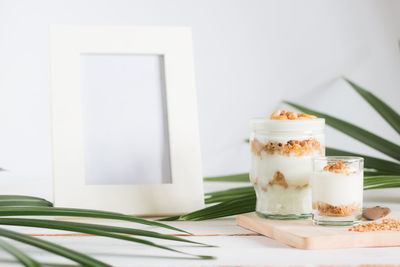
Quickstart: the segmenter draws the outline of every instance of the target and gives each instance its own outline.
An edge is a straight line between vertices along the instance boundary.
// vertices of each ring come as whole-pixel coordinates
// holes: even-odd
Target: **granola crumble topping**
[[[292,112],[284,110],[276,110],[270,115],[270,119],[273,120],[297,120],[312,119],[316,119],[317,117],[315,116],[303,113]]]
[[[348,205],[334,206],[324,202],[318,201],[317,203],[313,202],[312,207],[313,205],[313,209],[317,209],[321,214],[322,215],[331,216],[342,217],[351,215],[353,212],[357,211],[361,211],[361,209],[360,204],[356,203],[353,203]]]
[[[353,174],[357,172],[353,171],[350,171],[350,168],[345,165],[344,162],[340,161],[337,162],[328,164],[322,169],[325,171],[327,171],[335,173],[343,173],[347,175]]]
[[[319,155],[323,155],[324,148],[316,139],[312,138],[305,140],[291,140],[285,143],[278,142],[274,142],[270,141],[265,145],[256,138],[251,141],[250,147],[251,145],[251,151],[256,155],[261,157],[261,152],[264,151],[271,155],[276,154],[280,155],[289,156],[293,153],[295,156],[312,155],[314,151],[318,151]]]

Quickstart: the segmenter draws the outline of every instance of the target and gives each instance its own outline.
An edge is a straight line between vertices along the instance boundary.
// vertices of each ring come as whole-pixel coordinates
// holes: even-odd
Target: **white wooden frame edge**
[[[192,211],[204,207],[200,147],[197,114],[191,33],[190,27],[154,27],[108,26],[51,25],[50,30],[50,47],[52,122],[53,169],[54,183],[54,201],[56,206],[102,209],[136,215],[176,215]],[[80,55],[84,53],[113,54],[143,54],[162,55],[164,58],[166,91],[172,184],[143,185],[85,185],[84,167],[80,70]]]

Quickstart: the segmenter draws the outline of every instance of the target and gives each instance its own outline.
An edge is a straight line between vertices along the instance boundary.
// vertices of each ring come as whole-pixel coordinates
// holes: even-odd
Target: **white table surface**
[[[125,241],[93,236],[80,236],[62,231],[6,226],[10,229],[17,229],[22,232],[38,235],[42,238],[88,254],[114,266],[262,266],[278,266],[293,265],[298,266],[331,265],[390,264],[400,264],[400,247],[376,248],[362,248],[312,251],[293,248],[271,239],[254,233],[235,225],[234,217],[213,220],[196,222],[184,221],[168,222],[168,224],[184,229],[196,235],[186,238],[214,245],[219,247],[203,247],[171,241],[152,239],[158,242],[189,253],[216,256],[217,260],[198,260],[183,256],[179,254]],[[372,190],[365,193],[365,206],[370,206],[378,204],[388,206],[394,211],[400,212],[400,189]],[[72,264],[67,260],[25,245],[15,244],[33,257],[47,263],[59,263]],[[107,220],[85,219],[79,219],[80,222],[98,223],[139,228],[143,229],[160,230],[156,228],[125,222],[119,222]],[[0,266],[18,266],[11,256],[0,250]],[[176,234],[176,232],[161,229],[160,232],[171,234]]]

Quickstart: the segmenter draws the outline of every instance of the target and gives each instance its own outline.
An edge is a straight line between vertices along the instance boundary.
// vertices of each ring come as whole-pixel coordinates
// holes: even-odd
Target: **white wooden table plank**
[[[220,248],[207,248],[179,245],[173,247],[193,253],[212,255],[216,256],[217,260],[207,261],[184,259],[180,255],[155,249],[149,249],[140,245],[126,242],[96,237],[45,237],[43,238],[89,254],[114,266],[209,266],[216,266],[220,265],[227,266],[258,265],[268,266],[273,265],[298,265],[314,264],[319,265],[323,264],[336,265],[381,264],[399,264],[400,248],[376,248],[315,251],[301,250],[289,247],[278,242],[261,236],[227,236],[222,238],[213,236],[214,237],[197,237],[191,239],[202,242],[208,242],[220,246]],[[46,262],[59,263],[69,263],[66,260],[41,252],[36,249],[23,246],[24,250],[32,256]],[[0,266],[11,266],[9,262],[2,262]],[[0,252],[0,259],[5,259],[4,252]],[[162,255],[161,259],[153,256],[154,255]]]

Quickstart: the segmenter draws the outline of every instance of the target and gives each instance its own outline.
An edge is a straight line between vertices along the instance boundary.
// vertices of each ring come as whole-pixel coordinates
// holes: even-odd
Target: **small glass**
[[[353,225],[360,222],[362,213],[363,191],[363,167],[364,159],[359,157],[333,156],[331,157],[317,157],[313,159],[313,172],[311,178],[312,194],[313,216],[313,223],[319,225],[346,226]]]

